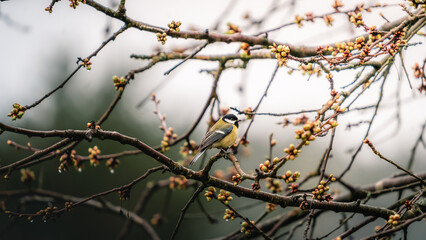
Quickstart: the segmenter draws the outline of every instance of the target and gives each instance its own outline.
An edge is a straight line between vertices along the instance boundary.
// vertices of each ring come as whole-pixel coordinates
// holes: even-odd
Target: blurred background
[[[26,112],[22,120],[13,122],[7,116],[15,102],[25,105],[29,105],[57,86],[75,69],[78,56],[84,58],[94,51],[101,43],[122,26],[121,22],[112,19],[88,6],[80,4],[75,10],[69,7],[69,1],[58,1],[50,14],[44,10],[51,1],[36,1],[14,0],[0,3],[0,122],[15,126],[41,130],[60,129],[85,129],[87,122],[99,119],[116,95],[112,82],[112,75],[122,76],[131,70],[146,65],[147,61],[130,59],[130,54],[149,54],[197,45],[199,41],[168,38],[164,46],[157,42],[155,34],[131,29],[122,34],[91,60],[92,71],[80,70],[67,85],[33,109]],[[156,64],[152,69],[137,75],[126,89],[122,99],[110,117],[101,127],[105,130],[114,130],[139,139],[152,146],[160,144],[163,135],[158,118],[153,113],[154,103],[146,100],[154,91],[160,101],[160,111],[167,116],[167,123],[178,134],[184,134],[196,119],[209,95],[213,78],[200,70],[217,68],[217,62],[188,61],[165,77],[164,72],[177,64],[178,60]],[[332,12],[331,1],[143,1],[127,0],[126,5],[128,17],[156,26],[166,27],[171,20],[182,21],[181,30],[197,29],[201,31],[219,24],[218,32],[226,32],[228,21],[237,24],[248,36],[295,20],[293,16],[313,12],[317,15]],[[369,137],[382,154],[405,167],[413,146],[426,119],[425,97],[416,90],[420,83],[415,81],[411,67],[425,58],[424,37],[415,36],[411,42],[420,44],[404,51],[404,59],[414,89],[410,89],[398,58],[385,85],[384,98]],[[103,162],[97,167],[84,166],[82,173],[72,169],[64,173],[58,173],[59,159],[55,159],[32,167],[37,180],[32,186],[81,197],[85,197],[127,184],[158,163],[143,155],[120,158],[121,164],[112,175]],[[66,239],[115,238],[126,218],[83,206],[61,216],[56,222],[28,221],[10,221],[5,214],[0,214],[0,239]],[[320,108],[329,98],[329,82],[325,77],[307,76],[296,72],[289,76],[287,68],[280,68],[267,96],[260,107],[259,112],[283,113]],[[225,71],[220,80],[218,90],[222,107],[235,107],[242,109],[255,106],[264,92],[276,64],[275,60],[251,60],[246,69],[230,69]],[[274,150],[274,156],[282,156],[282,149],[295,141],[293,125],[284,128],[278,123],[283,121],[283,117],[257,116],[248,136],[250,143],[238,156],[244,170],[249,171],[263,162],[268,154],[268,140],[271,132],[278,143]],[[297,45],[315,46],[341,41],[363,33],[351,26],[344,15],[338,15],[333,26],[327,28],[322,20],[305,24],[302,29],[294,25],[269,34],[270,39]],[[329,173],[340,174],[350,161],[352,155],[363,139],[368,125],[364,124],[348,129],[346,125],[370,120],[373,113],[371,109],[345,114],[340,118],[332,154],[327,169]],[[179,239],[211,239],[226,235],[240,227],[240,221],[222,221],[224,208],[220,203],[201,200],[208,211],[219,220],[218,224],[209,224],[196,203],[191,206],[178,234]],[[192,188],[186,190],[160,190],[154,194],[142,216],[147,222],[157,213],[164,213],[165,223],[153,227],[162,239],[168,239],[175,225],[180,211],[193,192]],[[363,148],[350,172],[344,179],[356,186],[372,183],[397,172],[395,168],[377,157],[368,148]],[[0,137],[0,165],[6,165],[25,157],[30,153],[7,146],[6,141],[11,140],[24,145],[29,141],[33,147],[44,148],[59,140],[30,138],[4,132]],[[299,171],[304,175],[316,168],[329,142],[329,135],[312,142],[297,160],[286,164],[286,170]],[[170,173],[161,174],[157,173],[133,187],[130,200],[121,202],[115,193],[104,198],[125,209],[132,209],[148,182],[170,178]],[[407,15],[396,5],[364,16],[366,24],[380,26],[387,22],[377,14],[381,12],[391,22]],[[133,148],[106,141],[89,142],[82,142],[76,149],[78,154],[88,155],[88,148],[97,145],[104,155]],[[201,51],[199,55],[235,53],[239,48],[239,44],[216,43]],[[377,103],[380,85],[376,83],[358,100],[354,108]],[[333,73],[337,91],[353,81],[358,70]],[[20,173],[15,173],[8,181],[0,180],[0,190],[25,189],[25,185],[20,182]],[[413,168],[417,172],[426,171],[425,148],[418,147]],[[425,235],[424,221],[410,226],[409,240]],[[368,204],[385,207],[397,200],[397,194],[371,200]],[[255,219],[265,209],[263,203],[242,211],[247,217]],[[207,116],[190,137],[199,143],[207,128]],[[262,19],[274,5],[280,8],[261,25],[252,26],[246,15],[253,19]],[[32,213],[46,207],[45,203],[28,203],[22,211]],[[145,232],[134,226],[128,239],[146,237]],[[241,199],[235,196],[234,206],[256,204],[255,200]],[[371,224],[370,231],[361,231],[354,236],[362,237],[372,233],[374,226],[383,224],[382,219]],[[180,161],[179,144],[165,154]],[[213,167],[224,170],[231,166],[229,162],[221,160]],[[314,235],[321,235],[330,231],[319,223]],[[353,9],[357,1],[342,1],[345,9]],[[109,7],[117,5],[117,1],[97,1]],[[277,215],[290,209],[278,209],[270,215]],[[351,222],[360,222],[364,217],[357,215]],[[366,1],[367,7],[381,1]],[[331,222],[338,226],[339,219],[332,218]],[[325,214],[321,219],[331,218],[333,214]],[[18,207],[18,203],[11,201],[10,206]],[[243,122],[240,129],[245,129],[248,124]],[[390,4],[402,1],[385,1]],[[135,107],[143,100],[141,108]],[[216,153],[213,149],[208,155]]]

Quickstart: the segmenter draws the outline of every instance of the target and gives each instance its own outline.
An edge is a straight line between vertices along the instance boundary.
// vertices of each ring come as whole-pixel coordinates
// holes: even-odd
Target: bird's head
[[[233,114],[228,114],[224,116],[223,115],[222,120],[228,123],[233,124],[237,127],[238,127],[238,123],[240,120]]]

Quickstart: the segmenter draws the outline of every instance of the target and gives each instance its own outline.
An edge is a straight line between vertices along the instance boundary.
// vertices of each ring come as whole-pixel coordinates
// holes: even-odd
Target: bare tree
[[[123,239],[130,236],[134,225],[143,230],[143,236],[151,239],[188,237],[207,238],[202,231],[219,232],[213,236],[223,239],[261,238],[268,239],[342,239],[346,238],[385,239],[401,234],[406,239],[421,232],[422,226],[412,224],[425,219],[425,169],[413,169],[416,159],[420,160],[425,157],[415,155],[426,146],[423,135],[426,125],[425,119],[420,119],[423,125],[415,126],[407,141],[414,143],[407,147],[401,146],[402,155],[395,156],[381,151],[380,140],[376,141],[373,130],[389,132],[385,140],[403,142],[392,137],[394,133],[387,126],[374,124],[381,109],[392,109],[397,113],[390,117],[400,131],[405,112],[400,110],[414,98],[423,102],[426,89],[424,33],[426,22],[426,3],[421,0],[397,1],[391,4],[347,3],[337,0],[322,3],[331,11],[325,13],[307,12],[296,14],[297,1],[272,1],[265,15],[246,13],[241,20],[242,24],[224,23],[238,5],[237,1],[230,1],[211,28],[203,25],[203,30],[189,30],[189,24],[171,19],[167,26],[156,26],[139,20],[130,14],[125,0],[109,2],[107,6],[91,0],[69,0],[69,6],[77,11],[84,7],[122,23],[121,27],[107,37],[90,55],[77,58],[77,66],[52,90],[31,104],[25,105],[15,103],[8,116],[18,121],[54,95],[59,95],[82,69],[96,68],[95,57],[107,47],[114,47],[113,41],[131,29],[148,33],[159,42],[155,54],[131,55],[131,59],[148,62],[141,67],[127,70],[127,74],[112,77],[116,94],[101,116],[80,129],[46,130],[15,126],[12,122],[0,122],[0,136],[8,134],[7,144],[30,154],[24,157],[18,155],[1,156],[0,169],[4,181],[0,186],[6,186],[0,192],[0,215],[11,225],[23,225],[25,220],[61,223],[72,211],[83,206],[111,213],[122,217],[124,222],[115,229],[117,239]],[[121,133],[118,129],[103,130],[104,124],[117,109],[147,106],[146,99],[139,99],[131,105],[120,105],[123,96],[140,74],[149,71],[155,66],[169,62],[173,65],[163,75],[177,71],[192,61],[200,61],[207,66],[199,71],[212,77],[212,85],[201,109],[190,109],[194,116],[188,116],[179,128],[172,127],[161,108],[159,96],[153,92],[147,99],[151,100],[150,110],[141,115],[153,114],[160,121],[160,130],[148,138],[162,137],[161,142],[154,146],[130,134]],[[112,173],[128,156],[149,157],[156,162],[155,167],[147,166],[140,176],[125,184],[117,184],[105,192],[94,186],[95,193],[84,196],[34,186],[38,177],[32,169],[56,161],[59,172],[82,171],[84,165],[96,166],[103,162]],[[328,98],[306,110],[295,103],[287,103],[299,110],[275,112],[259,110],[272,90],[282,91],[273,85],[283,73],[305,80],[318,79],[326,81]],[[196,129],[207,129],[221,116],[233,112],[241,119],[238,141],[227,151],[214,152],[213,156],[205,155],[197,170],[189,168],[188,164],[196,153],[200,140],[195,134]],[[267,72],[264,68],[253,68],[252,62],[261,62],[274,67],[266,83],[256,85],[258,96],[249,96],[251,107],[243,103],[226,106],[221,100],[225,96],[218,89],[227,85],[227,72]],[[352,35],[343,41],[310,46],[288,43],[285,35],[293,29],[326,24],[331,33],[336,33],[338,24],[352,31]],[[386,163],[386,167],[399,173],[385,178],[375,178],[366,185],[361,185],[364,175],[352,166],[359,162],[361,151],[370,153],[369,158]],[[180,230],[188,211],[195,203],[205,219],[212,225],[204,229],[200,226],[190,226],[195,232],[187,233]],[[143,217],[147,207],[155,204],[148,201],[163,189],[168,189],[163,210],[148,221]],[[103,148],[93,144],[88,150],[89,155],[76,150],[78,146],[96,140],[108,140],[116,146],[123,145],[127,148],[102,155]],[[343,132],[349,129],[364,130],[362,139],[354,141],[350,154],[342,155],[345,150],[335,144],[349,140]],[[316,165],[301,171],[290,170],[291,163],[312,158],[303,154],[310,149],[314,152]],[[384,96],[388,96],[386,83],[393,80],[398,82],[395,104],[383,104]],[[255,167],[242,160],[251,147],[262,152],[266,159],[258,160]],[[180,209],[170,209],[170,195],[182,195],[193,189]],[[218,43],[235,44],[236,50],[217,54],[204,53],[216,48]],[[275,151],[281,143],[274,136],[294,131],[296,137],[283,143],[283,151]],[[345,167],[336,172],[329,161],[335,155],[342,156]],[[217,230],[237,218],[242,225],[229,233]],[[170,50],[161,47],[176,39],[195,40]],[[247,88],[244,76],[233,99],[243,95]],[[44,9],[51,14],[59,4],[68,4],[58,0],[54,0]],[[39,142],[24,144],[18,136],[42,138]],[[269,20],[285,14],[293,20],[277,23]],[[20,170],[20,179],[28,188],[11,185]],[[215,211],[210,207],[215,201],[225,221],[218,220]],[[176,221],[164,221],[170,212],[180,214]],[[253,146],[254,136],[268,141],[261,146]],[[226,171],[217,167],[218,162],[227,162],[232,166]],[[307,99],[311,97],[304,89],[291,89]],[[360,100],[366,95],[375,98],[374,103],[366,104]],[[119,194],[111,202],[103,197],[112,193]],[[252,217],[253,206],[264,205],[256,211],[259,217]],[[311,143],[324,142],[324,148],[313,148]],[[256,128],[262,129],[261,137],[249,130]],[[256,205],[246,205],[235,198],[248,200]],[[399,14],[398,19],[385,13],[390,10]],[[407,56],[417,64],[406,67]],[[374,198],[384,201],[387,206],[370,201]],[[159,231],[157,226],[166,224],[168,231]],[[401,99],[402,90],[413,96]],[[358,118],[362,113],[369,113],[369,119]],[[13,228],[2,229],[14,237]],[[143,191],[133,191],[137,185],[144,186]],[[32,202],[40,203],[34,208],[25,206]],[[122,117],[119,124],[128,124],[127,118]],[[136,201],[123,207],[130,197]],[[419,54],[404,54],[412,49]],[[159,83],[158,87],[167,88],[166,83]],[[203,123],[204,117],[208,118],[207,128]],[[305,36],[316,38],[306,30]],[[354,216],[362,216],[362,220],[354,220]],[[269,130],[279,126],[279,131]],[[358,177],[348,178],[349,173]],[[147,178],[154,179],[147,184]],[[212,224],[220,221],[220,226]],[[261,120],[262,126],[256,125]]]

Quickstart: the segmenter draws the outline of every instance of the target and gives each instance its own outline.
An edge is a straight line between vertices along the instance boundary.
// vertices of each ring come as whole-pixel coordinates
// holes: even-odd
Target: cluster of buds
[[[394,214],[389,216],[389,218],[387,222],[387,223],[393,227],[397,226],[400,222],[400,215],[396,213]]]
[[[279,63],[279,66],[281,66],[287,62],[289,53],[290,53],[290,49],[288,46],[284,45],[279,45],[277,46],[274,42],[273,45],[268,47],[271,48],[271,52],[274,54],[276,59],[278,59]]]
[[[307,12],[305,13],[306,19],[306,21],[309,22],[314,22],[314,13],[312,12]]]
[[[232,176],[232,180],[235,186],[242,183],[242,178],[240,174],[237,174]]]
[[[332,6],[335,10],[336,12],[340,12],[339,8],[343,7],[343,5],[341,1],[339,0],[335,0]]]
[[[77,157],[73,158],[73,164],[75,168],[78,172],[82,172],[83,166],[83,161],[79,158],[81,157],[75,156]],[[75,150],[73,150],[70,152],[73,153],[73,151],[76,155]]]
[[[401,47],[407,44],[406,40],[403,40],[403,39],[405,36],[405,29],[402,29],[402,30],[395,33],[391,43],[388,50],[389,54],[393,56],[399,51],[400,47]]]
[[[118,75],[117,77],[116,75],[112,77],[114,85],[116,91],[118,91],[122,92],[127,83],[127,79],[126,78],[122,76],[123,77],[118,78]]]
[[[248,107],[242,111],[244,112],[247,119],[252,119],[254,115],[252,114],[254,113],[252,108],[251,107]]]
[[[150,221],[152,225],[157,226],[162,224],[165,223],[166,219],[162,214],[157,213],[155,214],[154,214]]]
[[[293,193],[296,193],[299,189],[299,185],[297,184],[289,184],[291,185],[287,188],[291,189],[292,194]]]
[[[389,47],[388,51],[391,56],[394,56],[397,52],[398,54],[399,49],[401,46],[401,45],[405,44],[405,41],[397,41],[397,43],[391,43],[389,46]]]
[[[169,27],[169,31],[171,31],[180,32],[180,28],[178,27],[180,27],[182,23],[180,21],[176,22],[173,19],[171,23],[167,25]]]
[[[344,43],[346,42],[339,42],[341,43],[336,43],[336,47],[335,47],[333,52],[332,53],[333,56],[335,56],[339,53],[342,53],[342,58],[346,60],[347,59],[351,57],[352,55],[351,49],[353,49],[354,43],[352,42]]]
[[[280,160],[278,159],[279,158],[274,158],[273,163],[272,161],[272,165],[270,160],[266,160],[265,162],[260,164],[259,167],[259,169],[263,172],[267,173],[273,170],[274,168],[275,162],[277,162]],[[275,159],[277,159],[279,160],[277,160]]]
[[[52,13],[53,9],[52,10],[52,6],[49,6],[45,8],[45,11],[49,11],[47,12]]]
[[[227,221],[229,220],[233,220],[237,217],[239,216],[233,211],[229,209],[226,209],[224,214],[223,219]]]
[[[73,202],[65,202],[65,211],[70,212],[73,206]]]
[[[275,210],[277,207],[277,205],[272,203],[269,203],[269,201],[266,205],[266,210],[267,212],[271,212]]]
[[[240,46],[240,48],[243,52],[241,53],[241,57],[245,58],[250,56],[251,54],[250,49],[250,45],[248,43],[242,42]]]
[[[98,156],[99,156],[101,152],[99,148],[96,146],[92,147],[94,148],[90,148],[88,149],[89,155],[90,163],[92,166],[96,166],[100,163],[99,162]]]
[[[13,105],[13,109],[9,112],[8,117],[10,117],[13,119],[11,120],[21,119],[24,114],[26,109],[19,104],[18,103],[14,103]]]
[[[338,122],[334,119],[330,119],[327,123],[333,128],[334,128],[338,126]],[[346,111],[346,108],[341,108],[339,107],[336,111],[342,112]]]
[[[162,46],[163,45],[166,43],[167,39],[167,34],[165,33],[158,33],[156,34],[157,38],[157,41],[161,42]]]
[[[305,210],[309,208],[309,202],[305,200],[304,201],[303,200],[299,206],[300,209]]]
[[[259,183],[260,182],[256,182],[252,184],[251,183],[252,190],[257,192],[258,191],[262,188],[261,187]]]
[[[426,9],[426,5],[424,0],[423,1],[421,0],[409,0],[409,5],[414,7],[416,10],[420,5],[423,9],[423,13]]]
[[[364,24],[362,14],[361,12],[357,12],[357,13],[352,12],[348,14],[349,20],[349,21],[357,27],[364,26]]]
[[[70,4],[69,6],[73,8],[73,9],[77,9],[76,8],[79,4],[80,2],[84,4],[86,3],[86,0],[69,0]]]
[[[169,127],[165,133],[165,134],[162,141],[161,142],[162,151],[164,152],[169,150],[170,149],[170,145],[171,141],[177,139],[178,135],[174,133],[174,131],[172,127]]]
[[[368,56],[370,54],[371,50],[371,49],[370,47],[367,47],[363,48],[360,54],[361,59],[361,63],[364,63],[364,58]]]
[[[293,125],[296,125],[294,126],[304,124],[310,119],[304,114],[302,114],[302,116],[298,118],[297,117],[293,123]]]
[[[179,176],[175,177],[171,176],[169,179],[169,188],[172,189],[176,189],[180,190],[185,189],[189,186],[189,182],[187,178],[183,176]]]
[[[307,74],[310,75],[317,74],[315,75],[320,76],[321,74],[321,68],[319,66],[314,68],[312,63],[307,63],[309,64],[302,64],[299,66],[299,70],[301,70],[302,74],[303,75]]]
[[[298,27],[302,27],[303,25],[303,20],[305,20],[303,17],[297,14],[295,17],[295,19],[294,23],[298,25]]]
[[[406,200],[404,203],[405,206],[407,210],[411,210],[413,207],[413,202],[410,200]]]
[[[119,159],[115,158],[111,158],[106,161],[106,165],[109,169],[111,173],[114,173],[114,170],[120,163]]]
[[[122,189],[117,192],[119,196],[119,199],[122,200],[126,200],[130,198],[130,190],[132,189],[128,188],[124,188]]]
[[[288,184],[290,184],[296,182],[300,177],[300,173],[301,172],[297,171],[293,173],[291,173],[293,172],[289,170],[284,174],[286,175],[282,175],[281,178]]]
[[[310,141],[314,141],[315,139],[315,134],[319,133],[321,130],[321,126],[320,128],[321,121],[318,120],[314,122],[313,122],[309,120],[303,125],[303,127],[304,128],[295,130],[296,136],[294,138],[303,140],[305,145],[309,145]]]
[[[283,190],[282,185],[280,181],[278,179],[268,178],[268,182],[267,182],[266,186],[272,193],[276,193],[284,191]]]
[[[361,50],[365,45],[365,40],[364,36],[361,36],[357,38],[356,39],[353,47],[358,50]]]
[[[56,206],[54,207],[48,207],[45,209],[40,210],[35,214],[41,216],[44,221],[50,220],[54,220],[56,219],[55,212],[59,209]],[[28,220],[30,221],[33,219],[29,217]]]
[[[324,51],[329,52],[330,52],[330,53],[334,51],[334,48],[332,46],[328,45],[324,46],[326,47],[320,46],[319,45],[316,49],[316,52],[319,54],[323,54]]]
[[[327,103],[322,106],[321,112],[331,109],[333,110],[337,113],[341,113],[346,111],[348,109],[344,108],[343,108],[339,105],[343,102],[342,101],[338,99],[340,98],[341,94],[336,91],[335,89],[332,89],[330,93],[330,94],[332,97]],[[325,123],[328,124],[333,123],[333,126],[331,127],[335,127],[339,124],[334,119],[330,119]]]
[[[86,58],[82,60],[81,66],[82,66],[88,70],[86,71],[90,71],[91,69],[91,67],[92,63],[88,60],[90,59]]]
[[[324,201],[324,200],[328,202],[332,200],[333,199],[331,195],[331,194],[326,193],[329,191],[328,183],[333,182],[336,180],[331,173],[329,177],[328,177],[327,181],[323,180],[320,181],[320,183],[314,191],[312,191],[313,197],[313,199],[316,199],[320,201]]]
[[[241,232],[242,232],[246,235],[248,236],[251,235],[254,230],[255,230],[253,226],[245,221],[241,223],[242,229],[241,227]],[[254,225],[255,222],[253,221],[249,221]]]
[[[330,15],[326,15],[323,17],[324,23],[325,21],[326,26],[332,26],[334,20],[332,16]]]
[[[217,199],[225,204],[228,204],[230,200],[231,202],[233,199],[230,192],[228,191],[224,191],[226,190],[221,189],[219,195],[218,193]]]
[[[207,201],[210,201],[217,196],[214,194],[216,193],[216,189],[213,187],[209,187],[208,190],[207,189],[204,195],[206,197]]]
[[[71,150],[71,152],[64,153],[64,154],[59,158],[60,164],[58,168],[58,172],[60,173],[68,170],[69,166],[74,165],[76,166],[76,162],[78,162],[78,164],[81,164],[81,161],[77,160],[78,157],[76,152],[75,150]]]
[[[426,81],[426,78],[424,70],[420,67],[418,63],[414,63],[416,64],[411,68],[414,70],[414,77],[418,79],[422,79]]]
[[[23,168],[20,170],[21,174],[21,182],[22,182],[29,186],[34,180],[35,182],[35,176],[34,172],[27,168]]]
[[[377,27],[376,26],[372,26],[368,29],[369,31],[369,35],[367,43],[368,45],[373,43],[375,41],[381,39],[382,36],[381,35],[377,30]],[[379,47],[383,47],[381,44]]]
[[[194,156],[196,152],[197,146],[196,147],[196,142],[192,140],[190,140],[188,144],[188,142],[185,142],[183,146],[180,147],[180,151],[179,152],[184,158],[188,156]]]
[[[246,139],[248,138],[243,138],[239,140],[239,143],[245,147],[247,147],[250,143],[251,142]]]
[[[418,88],[420,93],[423,93],[421,92],[426,91],[426,76],[424,70],[420,67],[418,63],[414,63],[416,64],[411,68],[414,70],[414,76],[416,79],[420,79],[422,83],[421,84],[419,88]]]
[[[284,152],[287,153],[286,158],[288,160],[294,160],[297,156],[298,158],[298,156],[301,151],[301,150],[296,148],[294,144],[290,144],[289,147],[284,149]]]
[[[95,129],[99,130],[101,129],[100,125],[96,124],[93,120],[92,122],[88,122],[86,125],[87,128],[90,129]]]
[[[228,24],[227,22],[228,30],[224,33],[227,34],[232,34],[241,33],[241,29],[236,25],[228,22]]]
[[[333,98],[334,97],[339,93],[334,89],[333,88],[330,92],[330,94]],[[330,79],[328,80],[332,81],[332,77],[333,77],[331,74],[332,73],[329,73],[330,75]]]

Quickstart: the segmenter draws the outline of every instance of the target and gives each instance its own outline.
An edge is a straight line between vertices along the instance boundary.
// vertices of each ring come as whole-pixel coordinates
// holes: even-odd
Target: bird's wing
[[[219,141],[229,134],[233,129],[233,127],[231,124],[229,127],[221,129],[218,129],[208,132],[202,141],[199,148],[202,151],[210,147],[214,143]]]

